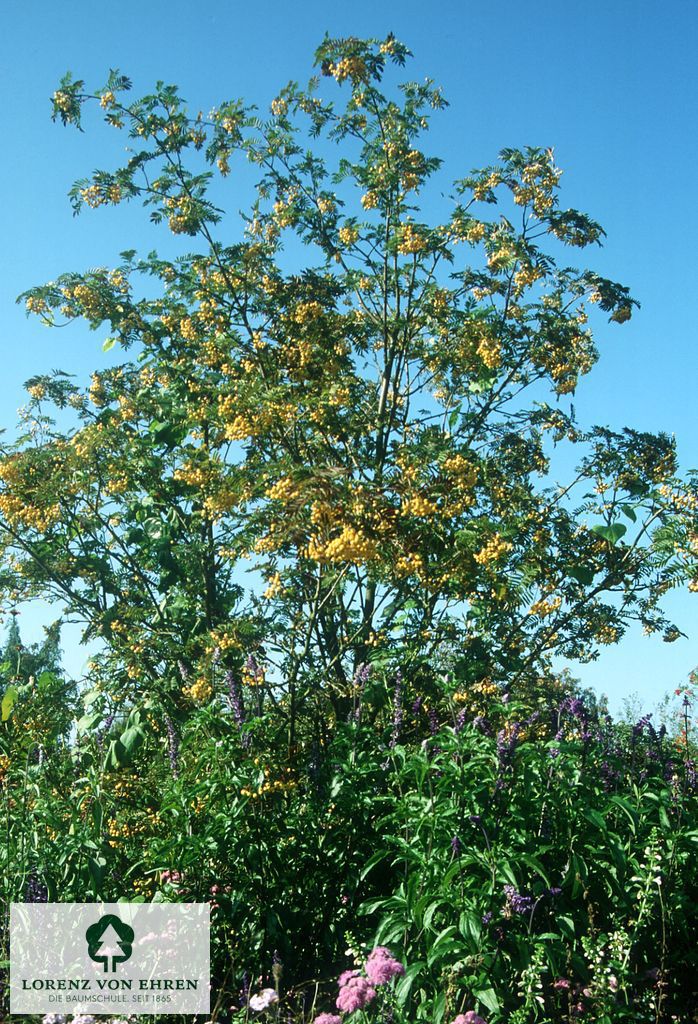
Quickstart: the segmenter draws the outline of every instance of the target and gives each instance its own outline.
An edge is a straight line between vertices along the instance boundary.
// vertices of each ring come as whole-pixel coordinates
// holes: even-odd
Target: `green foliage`
[[[600,1020],[632,1022],[683,1011],[695,997],[691,939],[698,909],[695,751],[687,706],[674,732],[655,731],[648,717],[632,725],[616,724],[591,700],[577,696],[569,681],[543,685],[524,702],[511,700],[496,687],[462,691],[456,676],[434,680],[427,703],[413,698],[423,685],[364,673],[350,720],[305,741],[289,758],[283,725],[269,709],[255,717],[248,695],[244,722],[230,700],[196,711],[175,732],[150,714],[125,716],[113,725],[83,728],[74,746],[48,746],[42,764],[29,767],[12,759],[3,778],[2,795],[7,807],[29,799],[32,816],[11,815],[7,860],[16,867],[7,896],[16,900],[33,872],[54,899],[211,901],[215,988],[226,1005],[235,1000],[244,975],[268,974],[274,955],[283,963],[282,1001],[298,1022],[334,1005],[337,974],[364,962],[372,945],[387,945],[406,967],[405,975],[379,991],[366,1019],[392,1004],[398,1022],[451,1020],[459,1013],[475,1010],[488,1021],[573,1021],[577,1005]],[[241,1019],[220,1009],[220,1022]],[[122,743],[129,758],[110,755]]]

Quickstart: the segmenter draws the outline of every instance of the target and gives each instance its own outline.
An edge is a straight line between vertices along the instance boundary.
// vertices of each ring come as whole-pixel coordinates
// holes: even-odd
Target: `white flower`
[[[275,990],[271,988],[266,988],[249,999],[249,1006],[254,1010],[260,1012],[267,1009],[270,1006],[278,1001],[278,996]]]

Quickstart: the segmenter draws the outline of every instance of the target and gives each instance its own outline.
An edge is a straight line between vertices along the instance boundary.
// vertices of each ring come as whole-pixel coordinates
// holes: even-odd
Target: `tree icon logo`
[[[115,972],[116,964],[125,962],[131,957],[134,932],[131,927],[123,922],[115,914],[106,914],[100,920],[88,927],[86,934],[89,955],[92,960],[103,965],[104,972]]]

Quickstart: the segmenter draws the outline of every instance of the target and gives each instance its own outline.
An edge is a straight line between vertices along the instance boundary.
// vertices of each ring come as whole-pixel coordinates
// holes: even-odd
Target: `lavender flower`
[[[257,662],[253,654],[250,654],[247,659],[245,665],[245,670],[255,683],[259,683],[264,675],[264,671]]]
[[[531,912],[535,904],[535,900],[532,896],[520,894],[513,885],[505,885],[504,890],[506,901],[505,909],[509,911],[509,914],[518,914],[523,915]]]
[[[478,715],[472,721],[472,727],[486,735],[491,735],[492,731],[490,723],[485,717]]]
[[[462,845],[458,835],[454,835],[452,838],[450,843],[453,854],[456,858],[460,856],[462,849]]]
[[[621,778],[621,773],[608,760],[604,760],[600,767],[600,773],[604,790],[608,792],[613,789]]]
[[[243,726],[245,719],[245,712],[241,685],[239,680],[233,671],[229,670],[226,675],[226,680],[229,690],[229,697],[233,712],[234,719],[238,727]]]
[[[354,684],[357,688],[362,689],[364,688],[370,677],[371,671],[371,665],[367,663],[362,663],[357,668],[354,677]]]
[[[103,747],[106,738],[112,726],[116,716],[115,713],[110,713],[105,720],[101,730],[96,733],[95,740],[97,749],[101,751]]]
[[[632,726],[632,742],[635,743],[638,738],[642,735],[646,728],[649,732],[651,714],[644,715]]]
[[[561,702],[559,709],[559,714],[567,713],[573,717],[579,718],[581,719],[586,717],[586,710],[583,702],[580,698],[568,697]]]
[[[389,744],[390,748],[394,748],[398,742],[403,722],[402,689],[402,674],[398,668],[395,677],[395,681],[393,701],[393,724],[391,738]]]
[[[179,777],[179,740],[173,722],[169,716],[165,713],[164,718],[167,731],[168,741],[168,752],[172,775],[175,780]]]
[[[359,725],[361,721],[362,701],[362,697],[365,686],[370,676],[371,668],[369,664],[362,663],[356,667],[352,681],[352,708],[349,712],[347,718],[349,724],[354,723]]]
[[[498,732],[496,742],[498,758],[501,770],[509,766],[516,746],[521,729],[520,723],[514,721],[508,729],[503,729]]]
[[[230,669],[226,675],[226,680],[228,684],[230,702],[232,707],[234,720],[239,730],[241,729],[245,722],[245,711],[241,684],[235,673]],[[242,744],[245,749],[249,746],[251,738],[248,733],[243,733],[242,738]]]

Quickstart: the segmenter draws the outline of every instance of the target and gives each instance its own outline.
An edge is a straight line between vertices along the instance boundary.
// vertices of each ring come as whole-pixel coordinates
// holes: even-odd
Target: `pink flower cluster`
[[[370,983],[377,986],[386,984],[394,978],[405,974],[405,968],[392,954],[386,947],[378,946],[368,956],[366,964],[366,975]]]
[[[376,990],[371,985],[367,978],[360,976],[358,971],[346,971],[340,977],[339,982],[340,990],[336,1002],[337,1009],[348,1014],[364,1008],[376,997]]]
[[[338,979],[339,993],[336,1002],[337,1008],[344,1013],[351,1013],[365,1008],[376,996],[376,988],[389,982],[396,976],[404,975],[405,968],[386,947],[375,947],[367,957],[365,977],[357,970],[348,970],[342,973]],[[322,1014],[315,1019],[314,1024],[341,1024],[341,1018],[331,1014]]]
[[[467,1012],[464,1014],[459,1014],[451,1024],[486,1024],[486,1021],[472,1010]]]

